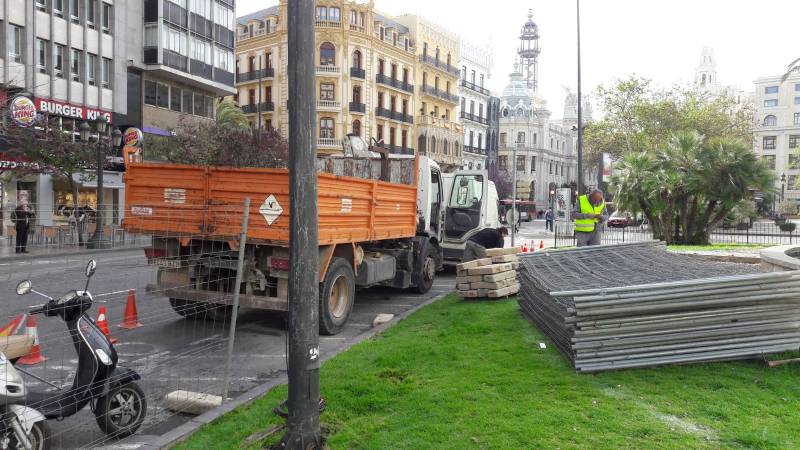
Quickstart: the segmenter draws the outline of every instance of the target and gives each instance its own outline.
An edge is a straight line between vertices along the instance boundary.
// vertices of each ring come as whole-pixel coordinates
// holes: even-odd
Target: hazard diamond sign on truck
[[[264,202],[261,206],[259,210],[260,213],[264,218],[269,226],[270,226],[279,218],[283,211],[283,209],[276,199],[274,195],[270,195]]]

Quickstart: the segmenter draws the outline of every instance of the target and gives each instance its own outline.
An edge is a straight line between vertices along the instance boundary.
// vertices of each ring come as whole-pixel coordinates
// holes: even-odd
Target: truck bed
[[[122,227],[129,232],[163,236],[228,241],[236,239],[241,229],[242,207],[246,196],[251,198],[248,239],[274,245],[289,245],[289,173],[287,169],[203,167],[163,163],[131,163],[124,176],[126,212]],[[319,245],[406,238],[416,235],[417,193],[414,159],[392,162],[391,179],[400,182],[387,182],[371,179],[375,161],[367,161],[361,165],[347,162],[319,160],[317,165],[320,170],[341,165],[350,172],[364,170],[370,173],[366,178],[338,175],[320,171],[318,177]]]

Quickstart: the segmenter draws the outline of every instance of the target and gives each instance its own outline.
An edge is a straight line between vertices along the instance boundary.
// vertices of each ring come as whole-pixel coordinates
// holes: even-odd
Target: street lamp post
[[[517,201],[517,173],[518,169],[517,164],[517,150],[522,148],[524,144],[523,142],[517,142],[513,149],[512,164],[513,169],[512,184],[512,199],[511,222],[511,246],[515,247],[516,229],[516,224],[518,217],[516,201]]]
[[[87,247],[91,249],[106,249],[111,247],[111,242],[106,239],[104,235],[104,210],[105,206],[104,197],[104,185],[103,181],[105,156],[107,143],[103,139],[108,128],[108,120],[105,116],[101,116],[97,123],[97,129],[99,134],[96,146],[96,163],[97,191],[96,198],[97,206],[95,216],[95,223],[96,227],[95,232],[88,242]],[[118,129],[113,132],[110,144],[115,146],[119,146],[121,139],[121,133]],[[82,124],[81,132],[82,134],[84,129]]]
[[[781,203],[785,202],[784,201],[785,191],[786,177],[785,173],[782,173],[781,176]],[[784,205],[780,206],[783,207],[783,206]]]
[[[578,195],[582,195],[584,187],[583,170],[583,122],[582,99],[581,63],[581,48],[580,25],[580,0],[576,0],[577,14],[577,80],[577,122],[577,163],[578,179],[577,183]]]

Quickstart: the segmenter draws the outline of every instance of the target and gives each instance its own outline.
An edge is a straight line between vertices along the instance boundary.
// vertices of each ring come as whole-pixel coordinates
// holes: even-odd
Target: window
[[[391,78],[393,79],[397,79],[397,64],[391,64]]]
[[[352,134],[356,135],[357,136],[361,136],[361,122],[358,120],[354,120],[352,124]]]
[[[111,88],[112,59],[107,58],[103,58],[102,60],[101,73],[101,77],[102,87],[107,88]]]
[[[408,115],[408,101],[407,99],[403,99],[402,102],[402,111],[401,111],[403,115]]]
[[[157,106],[157,83],[153,81],[147,80],[145,82],[145,96],[144,101],[145,105]]]
[[[437,75],[435,78],[435,83],[434,88],[439,91],[440,79]]]
[[[204,63],[208,65],[213,65],[213,60],[211,54],[211,44],[207,41],[192,36],[192,53],[191,58]]]
[[[776,140],[777,140],[776,136],[764,136],[763,139],[763,149],[766,150],[775,150],[776,148]]]
[[[190,5],[190,10],[194,13],[198,15],[207,19],[211,17],[211,0],[191,0]],[[190,113],[192,111],[186,111]]]
[[[525,165],[526,157],[524,156],[517,156],[516,163],[516,170],[519,171],[525,171]]]
[[[794,104],[796,105],[800,105],[800,96],[794,98]]]
[[[769,127],[773,127],[777,125],[777,121],[776,116],[772,115],[767,115],[764,120],[764,126]]]
[[[769,99],[764,101],[764,106],[767,107],[777,107],[778,105],[778,100],[776,99]]]
[[[451,89],[451,85],[450,81],[447,81],[446,84],[446,92],[449,93],[450,93]]]
[[[324,42],[320,47],[320,65],[324,66],[329,65],[335,65],[335,49],[334,45],[329,42]]]
[[[499,145],[502,147],[506,147],[507,133],[503,132],[504,133],[500,133],[499,138]]]
[[[438,48],[436,48],[435,53],[435,61],[438,63],[440,59],[440,49]]]
[[[534,156],[532,157],[531,158],[531,173],[534,173],[536,169],[536,157]]]
[[[474,133],[473,131],[469,131],[469,135],[468,144],[470,147],[473,147],[474,143]]]
[[[46,10],[46,0],[36,0],[35,4],[36,4],[37,9],[44,11]]]
[[[322,139],[335,139],[334,126],[334,120],[331,118],[324,117],[320,119],[319,137]]]
[[[234,13],[232,9],[218,2],[215,2],[214,18],[214,22],[219,25],[224,27],[230,30],[236,30]]]
[[[376,140],[382,143],[383,143],[383,126],[382,124],[378,124],[376,127]]]
[[[356,50],[353,54],[352,61],[352,67],[357,69],[361,69],[362,67],[362,56],[360,51]]]
[[[183,91],[182,108],[184,113],[193,114],[193,94],[191,91],[184,89]]]
[[[97,61],[97,55],[87,54],[87,80],[90,85],[96,85]]]
[[[379,59],[378,62],[378,74],[381,75],[385,75],[385,62],[383,59]]]
[[[316,14],[315,18],[319,21],[323,21],[327,20],[327,8],[324,6],[317,6],[316,9]]]
[[[165,50],[169,50],[183,56],[188,56],[187,34],[178,29],[166,26],[163,29],[163,45]]]
[[[378,108],[379,108],[383,109],[384,105],[384,94],[382,93],[378,93]]]
[[[798,175],[789,175],[787,180],[786,189],[789,190],[797,190],[797,181]]]
[[[104,33],[110,33],[111,27],[111,5],[104,3],[102,5],[102,28]]]
[[[406,68],[404,68],[403,71],[403,83],[405,83],[407,84],[409,80],[409,70]]]
[[[477,148],[480,150],[484,149],[483,148],[483,137],[482,133],[479,133],[478,135]]]
[[[474,100],[471,100],[470,103],[470,107],[469,111],[470,115],[474,115],[475,109],[475,104]]]
[[[800,92],[800,83],[796,83],[798,84],[795,84],[795,92]]]
[[[70,14],[73,22],[79,22],[79,16],[80,18],[79,9],[80,11],[79,5],[79,1],[77,0],[71,0],[71,9]]]
[[[198,94],[194,94],[193,107],[194,115],[201,116],[205,116],[205,96]]]
[[[516,143],[521,144],[525,144],[526,140],[525,132],[518,132],[517,137]]]
[[[507,156],[503,155],[502,155],[498,157],[498,168],[501,170],[507,170]]]
[[[553,164],[551,160],[549,163],[549,174],[552,175],[553,173]]]
[[[793,149],[798,147],[797,146],[799,140],[800,142],[800,135],[790,135],[789,138],[789,148]]]
[[[800,169],[800,158],[796,155],[792,155],[790,154],[788,158],[788,168],[791,170],[795,170]]]
[[[86,15],[87,26],[94,29],[94,25],[96,17],[96,0],[87,0],[87,4]]]
[[[428,45],[427,42],[424,42],[423,45],[423,57],[426,58],[427,56],[428,49]]]
[[[480,77],[480,87],[483,88],[484,86],[484,74],[481,74]]]
[[[328,20],[336,22],[340,22],[341,19],[340,14],[340,8],[336,7],[330,7],[328,10]]]
[[[47,48],[48,42],[42,39],[37,39],[37,66],[40,73],[47,74]]]
[[[793,124],[796,125],[800,125],[800,113],[794,113],[794,117]]]
[[[257,103],[256,98],[256,93],[255,89],[249,89],[248,92],[248,103],[249,105],[253,105]]]
[[[215,67],[228,72],[233,73],[235,69],[234,54],[230,51],[222,47],[217,46],[215,52],[216,58],[216,62]]]
[[[479,107],[479,111],[478,116],[479,118],[483,118],[483,104],[480,104]]]
[[[182,91],[180,88],[172,87],[170,94],[170,109],[177,112],[182,112],[182,107],[181,103],[182,101]]]
[[[10,58],[15,62],[22,63],[23,59],[22,53],[23,53],[22,43],[23,35],[23,29],[15,25],[8,25],[9,33],[8,50]]]
[[[392,32],[392,42],[394,46],[397,46],[397,41],[398,35],[395,31],[393,34]]]
[[[71,49],[71,71],[73,81],[81,82],[81,75],[80,71],[81,63],[81,55],[80,51],[76,49]]]
[[[390,103],[389,107],[390,111],[395,112],[396,110],[396,97],[394,96],[390,96]]]
[[[333,83],[320,83],[320,100],[325,101],[335,101],[335,95],[334,90],[335,88]]]
[[[163,108],[169,108],[169,86],[165,84],[158,83],[157,92],[157,106]]]
[[[473,70],[471,72],[471,80],[470,80],[473,85],[475,84],[476,80],[476,72],[477,71]]]
[[[406,149],[408,148],[408,130],[402,130],[401,133],[401,148]]]
[[[779,91],[779,87],[777,86],[767,86],[769,87],[765,87],[765,94],[777,94]]]
[[[62,17],[63,15],[63,4],[64,0],[53,0],[53,12],[54,12],[56,16]]]
[[[64,64],[65,46],[59,44],[55,44],[53,48],[54,54],[54,68],[55,76],[60,78],[64,78]]]
[[[392,128],[389,129],[389,143],[392,147],[393,146],[395,145],[396,129],[392,127]]]

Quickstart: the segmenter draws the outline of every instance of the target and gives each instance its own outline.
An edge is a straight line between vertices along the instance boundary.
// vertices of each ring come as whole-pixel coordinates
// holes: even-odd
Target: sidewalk
[[[28,245],[26,254],[19,254],[15,253],[15,245],[14,238],[0,237],[0,262],[21,261],[27,261],[47,257],[75,256],[105,253],[116,251],[133,250],[140,249],[150,244],[148,239],[137,239],[131,242],[116,246],[110,249],[89,249],[84,246],[65,245],[61,246],[53,245]]]

